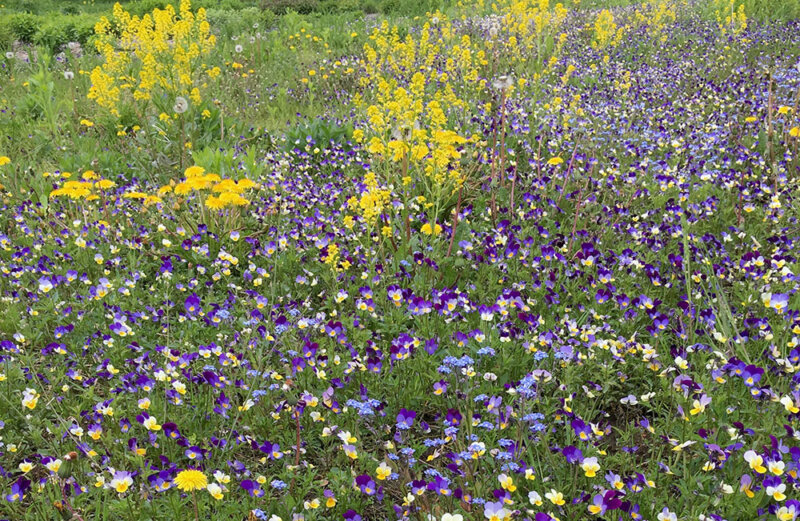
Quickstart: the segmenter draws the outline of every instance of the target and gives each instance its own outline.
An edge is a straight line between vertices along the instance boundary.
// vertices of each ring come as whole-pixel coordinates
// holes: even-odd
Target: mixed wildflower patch
[[[291,90],[266,86],[261,35],[219,43],[204,14],[185,1],[138,19],[119,7],[97,26],[97,56],[2,66],[0,78],[44,107],[31,125],[54,143],[52,164],[39,168],[13,138],[0,142],[0,310],[0,516],[12,519],[189,519],[502,521],[587,519],[678,520],[797,519],[800,515],[800,299],[797,148],[800,137],[800,24],[748,20],[745,2],[711,1],[712,17],[698,17],[694,6],[654,0],[627,9],[575,10],[544,0],[471,1],[405,25],[382,21],[367,29],[337,28],[353,52],[336,56],[328,45],[337,34],[316,35],[302,19],[286,30],[300,59]],[[262,105],[281,102],[316,106],[321,116],[305,137],[266,131],[248,119]],[[75,65],[79,76],[62,75],[70,99],[72,146],[49,130],[47,102],[24,75],[52,81],[54,71]],[[15,116],[12,100],[2,99],[4,126]]]

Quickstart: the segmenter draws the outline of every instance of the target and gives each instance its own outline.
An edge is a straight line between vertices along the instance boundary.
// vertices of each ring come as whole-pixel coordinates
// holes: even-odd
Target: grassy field
[[[800,3],[756,0],[626,1],[470,0],[431,2],[293,0],[111,3],[0,0],[0,520],[291,520],[538,521],[583,519],[668,521],[797,519],[800,515],[800,249],[798,142],[800,138]]]

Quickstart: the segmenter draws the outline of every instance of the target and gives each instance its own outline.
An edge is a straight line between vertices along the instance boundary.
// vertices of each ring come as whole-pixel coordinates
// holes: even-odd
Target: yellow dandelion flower
[[[201,471],[193,469],[187,469],[178,473],[174,480],[174,482],[179,489],[186,492],[197,490],[205,489],[208,483],[207,478]]]

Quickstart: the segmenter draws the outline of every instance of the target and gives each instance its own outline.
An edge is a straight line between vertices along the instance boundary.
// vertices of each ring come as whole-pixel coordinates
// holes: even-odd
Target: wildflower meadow
[[[797,520],[800,509],[800,1],[780,0],[138,0],[133,2],[0,0],[0,519],[12,521],[302,520],[375,521],[530,521],[573,520],[704,521]]]

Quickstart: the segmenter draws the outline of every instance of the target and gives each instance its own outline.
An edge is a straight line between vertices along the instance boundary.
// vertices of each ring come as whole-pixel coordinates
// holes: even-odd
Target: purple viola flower
[[[416,411],[404,409],[406,408],[402,408],[399,412],[397,416],[397,428],[401,430],[407,430],[411,428],[414,420],[417,414]]]
[[[355,478],[355,484],[358,489],[363,493],[369,495],[374,495],[376,491],[377,487],[375,483],[370,476],[366,475],[360,475]]]
[[[428,483],[427,488],[432,491],[436,491],[438,494],[447,496],[451,495],[452,492],[449,487],[450,483],[447,479],[441,476],[436,476],[434,481]]]
[[[611,490],[606,492],[603,494],[596,494],[593,498],[592,504],[588,508],[589,512],[594,515],[603,515],[608,510],[613,510],[619,508],[622,504],[621,500],[617,499],[618,492]]]
[[[574,446],[568,446],[562,450],[562,453],[565,457],[568,463],[573,464],[580,463],[583,459],[583,455],[581,450]]]
[[[576,436],[582,441],[587,441],[590,439],[592,432],[591,427],[585,423],[582,419],[578,418],[572,420],[571,425]]]
[[[198,446],[192,446],[186,449],[184,453],[187,458],[197,461],[203,460],[203,452]]]
[[[264,491],[260,487],[258,483],[248,479],[242,481],[239,485],[245,490],[246,490],[251,497],[260,497],[264,495]]]
[[[354,510],[352,509],[348,509],[343,515],[344,520],[347,521],[362,521],[362,517]]]
[[[460,425],[461,421],[462,421],[463,417],[460,412],[456,409],[449,409],[446,416],[446,423],[452,426],[456,426]]]
[[[664,331],[668,327],[669,323],[669,318],[665,315],[661,314],[656,316],[653,321],[653,325],[656,329],[660,331]]]
[[[782,312],[787,309],[789,302],[789,294],[772,294],[770,300],[770,307],[775,308],[778,312]]]
[[[588,506],[589,512],[594,515],[604,515],[607,509],[607,507],[603,494],[596,494],[593,498],[592,504]]]
[[[196,293],[192,293],[191,295],[187,297],[184,303],[184,308],[188,315],[193,316],[201,311],[201,301],[199,297]]]
[[[752,490],[753,482],[752,477],[748,474],[743,474],[740,480],[740,486],[739,491],[742,492],[750,498],[754,497],[754,491]]]
[[[161,471],[148,476],[147,480],[150,487],[159,492],[167,490],[172,486],[173,482],[169,471]]]
[[[170,422],[162,425],[162,430],[166,436],[170,439],[175,439],[180,438],[180,431],[175,423]]]
[[[434,337],[425,342],[425,351],[430,355],[434,354],[438,348],[438,340]],[[425,302],[428,310],[430,307],[430,303]]]
[[[606,289],[602,288],[596,292],[595,296],[595,300],[598,304],[602,304],[610,300],[613,296],[611,292]]]
[[[495,502],[486,502],[484,505],[484,517],[489,520],[492,521],[505,519],[509,516],[510,512],[505,509],[503,501],[497,501]]]
[[[488,411],[493,414],[497,414],[502,403],[502,396],[493,396],[486,402],[486,406]]]
[[[27,479],[23,477],[19,477],[16,482],[12,485],[10,494],[6,495],[6,500],[10,502],[17,502],[23,500],[27,491],[30,490],[30,486],[31,482]]]
[[[741,376],[744,381],[745,385],[749,387],[753,387],[759,382],[761,378],[764,373],[763,369],[754,365],[747,365],[742,372]]]

